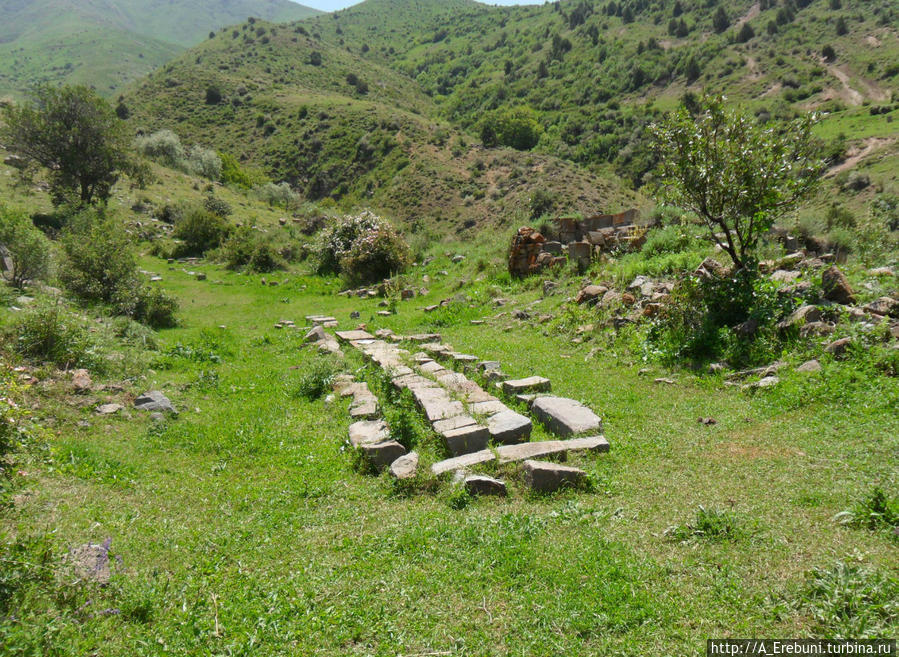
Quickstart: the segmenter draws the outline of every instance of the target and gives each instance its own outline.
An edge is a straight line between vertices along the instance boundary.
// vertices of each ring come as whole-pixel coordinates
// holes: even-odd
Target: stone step
[[[593,411],[578,401],[560,397],[550,396],[539,396],[531,402],[531,411],[538,420],[545,424],[552,433],[562,436],[574,435],[597,432],[602,430],[602,421]]]
[[[392,440],[382,442],[368,445],[361,445],[358,449],[362,452],[363,457],[370,466],[377,470],[382,470],[389,466],[399,458],[406,455],[406,449],[399,443]]]
[[[570,452],[577,451],[609,452],[609,445],[603,435],[565,440],[532,442],[498,447],[494,450],[487,449],[437,462],[431,466],[432,474],[439,475],[492,461],[498,458],[500,463],[506,463],[557,455],[566,455]]]
[[[349,439],[352,446],[358,448],[364,445],[375,444],[389,440],[390,436],[389,430],[387,424],[382,420],[375,420],[371,421],[363,420],[351,424],[348,430],[349,434]]]
[[[533,376],[521,379],[507,380],[502,383],[502,390],[507,395],[512,395],[541,392],[548,392],[551,387],[551,383],[549,379],[538,376]]]
[[[586,480],[586,473],[580,469],[549,462],[544,462],[532,460],[525,460],[522,464],[525,482],[530,488],[538,492],[553,492],[565,486],[575,486]]]
[[[467,492],[471,495],[493,495],[504,496],[508,493],[504,482],[490,477],[479,475],[472,475],[465,478],[464,485]]]
[[[357,330],[353,330],[349,331],[336,331],[335,333],[339,341],[347,343],[363,340],[373,340],[374,336],[365,331]]]
[[[480,451],[485,449],[490,439],[490,434],[488,428],[477,424],[447,430],[441,433],[449,453],[455,456]]]

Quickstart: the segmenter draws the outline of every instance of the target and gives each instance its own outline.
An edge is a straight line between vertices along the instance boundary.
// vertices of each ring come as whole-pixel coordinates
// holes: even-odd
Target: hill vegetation
[[[317,11],[287,0],[202,0],[194,2],[166,2],[159,0],[13,0],[0,5],[0,96],[9,94],[20,97],[36,83],[92,84],[103,94],[110,95],[172,58],[178,53],[206,38],[210,31],[255,16],[274,21],[287,21],[315,15]]]

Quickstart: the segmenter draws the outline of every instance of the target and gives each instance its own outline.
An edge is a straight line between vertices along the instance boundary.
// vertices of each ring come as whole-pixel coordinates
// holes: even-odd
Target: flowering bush
[[[340,273],[352,284],[378,281],[405,270],[411,262],[411,253],[405,241],[387,221],[368,211],[359,215],[342,217],[333,221],[323,230],[316,248],[319,273]]]

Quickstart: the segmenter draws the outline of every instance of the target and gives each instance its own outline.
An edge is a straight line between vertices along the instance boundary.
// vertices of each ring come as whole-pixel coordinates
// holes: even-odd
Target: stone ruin
[[[559,241],[549,241],[540,233],[529,227],[522,227],[512,240],[509,256],[509,272],[516,276],[525,276],[565,262],[566,258],[579,266],[586,266],[601,252],[616,249],[635,250],[641,247],[645,241],[646,227],[638,224],[639,212],[634,208],[618,214],[598,214],[579,219],[571,217],[562,217],[555,219]]]

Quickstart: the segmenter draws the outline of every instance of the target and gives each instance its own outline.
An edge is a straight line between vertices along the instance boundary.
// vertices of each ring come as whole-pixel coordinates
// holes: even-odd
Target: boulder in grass
[[[824,293],[826,299],[840,304],[847,305],[854,303],[855,299],[854,293],[845,275],[837,266],[832,266],[822,274],[822,286]]]
[[[164,412],[175,413],[177,412],[171,401],[160,391],[153,390],[145,393],[135,399],[134,403],[135,409],[151,412]]]
[[[544,493],[554,492],[565,486],[577,486],[586,480],[586,472],[577,468],[560,465],[555,463],[530,460],[525,460],[522,465],[526,484],[534,491]]]

